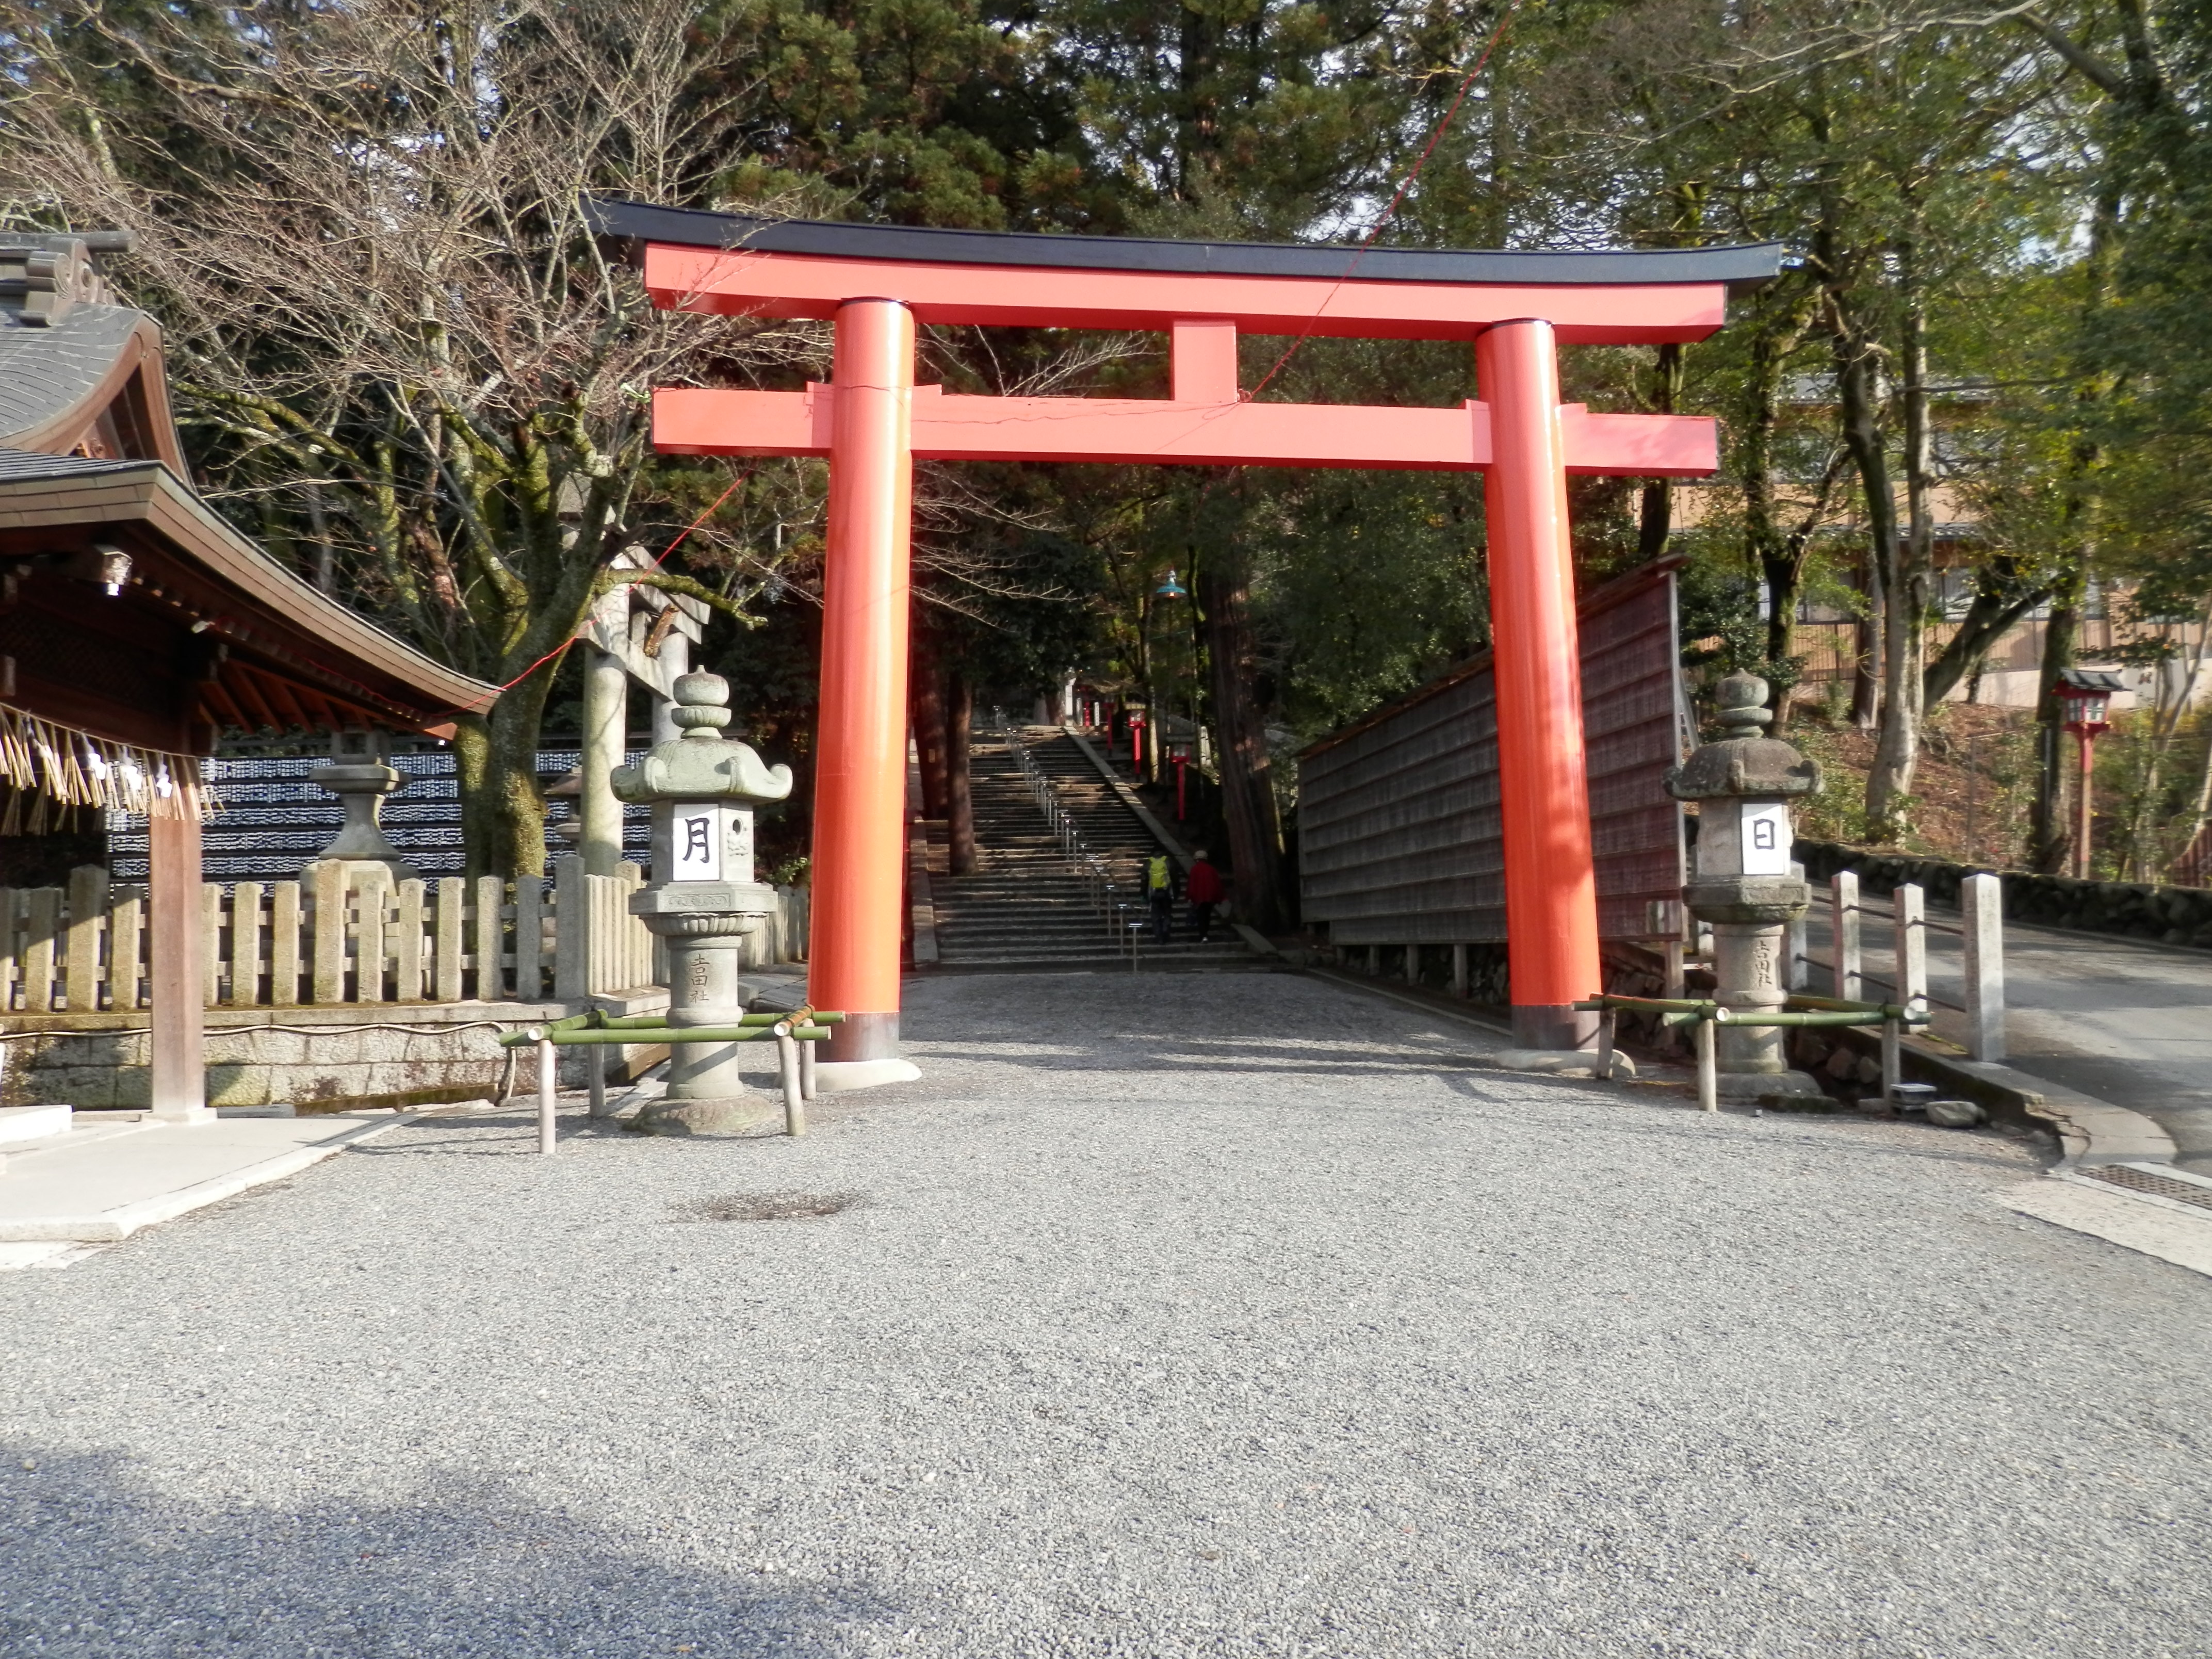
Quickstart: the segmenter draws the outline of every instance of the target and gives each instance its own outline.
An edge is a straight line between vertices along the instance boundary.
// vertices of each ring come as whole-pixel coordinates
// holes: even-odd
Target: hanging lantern
[[[2079,735],[2094,736],[2108,729],[2107,714],[2111,694],[2126,688],[2118,674],[2109,671],[2070,669],[2061,672],[2056,692],[2065,715],[2064,728]]]
[[[1188,597],[1188,590],[1180,580],[1176,571],[1171,568],[1166,574],[1165,580],[1155,589],[1156,596],[1170,599]]]

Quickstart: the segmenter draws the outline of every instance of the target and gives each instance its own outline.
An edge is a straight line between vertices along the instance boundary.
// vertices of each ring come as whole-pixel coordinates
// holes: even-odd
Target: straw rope
[[[63,808],[99,807],[142,817],[172,818],[211,816],[214,803],[204,787],[197,758],[114,742],[0,704],[0,783],[11,787],[4,808],[0,810],[0,835],[42,834]]]

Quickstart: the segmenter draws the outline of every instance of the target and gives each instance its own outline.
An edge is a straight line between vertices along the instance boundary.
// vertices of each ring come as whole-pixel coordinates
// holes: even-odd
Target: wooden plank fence
[[[634,864],[607,878],[585,874],[580,857],[556,860],[552,878],[447,878],[343,891],[337,870],[319,871],[312,882],[205,884],[204,1000],[209,1007],[478,1000],[571,1000],[666,982],[660,945],[626,907],[644,877]],[[0,1013],[143,1009],[149,994],[145,887],[112,883],[105,868],[79,867],[65,888],[0,889]],[[746,943],[745,965],[805,959],[810,890],[777,888],[778,908]]]

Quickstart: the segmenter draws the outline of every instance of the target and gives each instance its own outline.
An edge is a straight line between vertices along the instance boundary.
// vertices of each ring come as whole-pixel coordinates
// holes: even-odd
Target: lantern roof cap
[[[1681,800],[1741,798],[1782,798],[1817,793],[1822,787],[1822,769],[1786,741],[1760,734],[1774,718],[1766,708],[1770,688],[1763,678],[1740,672],[1725,677],[1716,689],[1718,715],[1727,736],[1698,747],[1682,765],[1669,769],[1665,778],[1668,793]]]
[[[2059,686],[2064,690],[2079,692],[2111,694],[2124,691],[2130,689],[2119,673],[2109,670],[2069,668],[2061,671],[2058,678]]]
[[[720,800],[736,804],[778,802],[789,797],[793,784],[787,765],[767,766],[749,745],[721,737],[720,731],[731,722],[727,680],[714,673],[692,672],[677,678],[673,688],[676,706],[670,714],[672,723],[684,729],[679,737],[651,748],[636,765],[617,768],[610,778],[613,793],[623,800],[641,804],[665,800]]]

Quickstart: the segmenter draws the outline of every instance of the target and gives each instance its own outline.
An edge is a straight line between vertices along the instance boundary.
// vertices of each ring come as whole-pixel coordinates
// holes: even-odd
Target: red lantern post
[[[2111,694],[2125,688],[2118,675],[2109,671],[2069,669],[2061,672],[2057,693],[2065,715],[2064,729],[2076,735],[2079,767],[2076,835],[2073,861],[2076,878],[2088,879],[2092,872],[2094,744],[2096,738],[2111,728],[2106,718]]]

